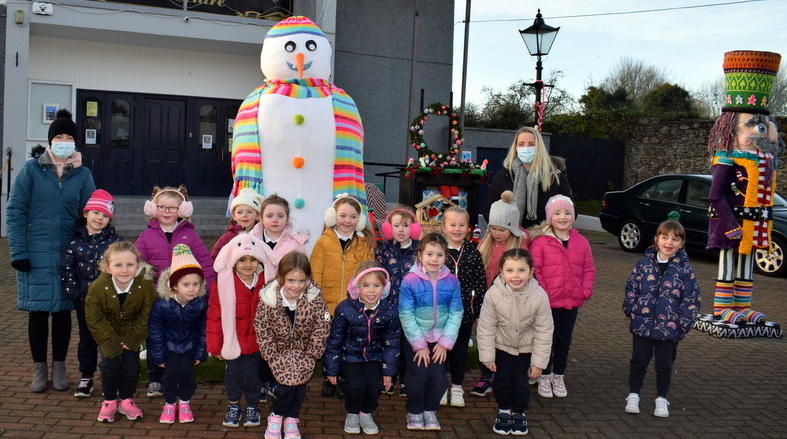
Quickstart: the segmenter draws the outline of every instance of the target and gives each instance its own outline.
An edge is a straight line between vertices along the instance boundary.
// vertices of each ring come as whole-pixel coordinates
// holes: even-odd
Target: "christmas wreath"
[[[463,141],[461,129],[459,125],[459,119],[456,112],[452,111],[450,107],[440,103],[433,103],[423,110],[412,122],[410,128],[410,141],[412,145],[418,152],[419,157],[430,156],[436,153],[430,149],[423,139],[425,124],[430,116],[449,116],[449,127],[451,131],[451,144],[448,150],[448,156],[451,157],[457,154]]]
[[[438,102],[429,105],[413,120],[409,128],[409,137],[411,145],[418,151],[418,160],[410,158],[406,167],[408,176],[417,173],[450,174],[486,176],[486,164],[478,165],[469,160],[459,161],[456,156],[464,141],[459,123],[459,115],[448,106]],[[429,148],[423,137],[425,125],[430,116],[448,116],[451,135],[451,142],[447,153],[436,152]]]

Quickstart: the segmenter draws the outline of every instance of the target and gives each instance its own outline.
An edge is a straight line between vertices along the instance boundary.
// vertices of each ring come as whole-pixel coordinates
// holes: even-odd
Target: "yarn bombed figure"
[[[715,287],[714,314],[718,319],[731,323],[763,323],[767,320],[764,314],[751,309],[753,285],[752,276],[755,252],[759,249],[773,251],[770,237],[773,200],[776,183],[777,156],[783,146],[774,118],[769,116],[768,103],[782,56],[771,52],[734,51],[725,53],[724,64],[726,87],[725,105],[711,132],[708,143],[708,149],[712,157],[712,182],[709,197],[711,207],[709,214],[708,249],[720,249],[718,275]]]
[[[332,49],[326,36],[318,26],[306,17],[294,16],[281,21],[270,29],[264,40],[260,57],[260,65],[266,81],[248,96],[239,109],[234,126],[232,160],[233,184],[231,199],[247,186],[266,197],[275,193],[291,202],[294,208],[290,214],[296,231],[310,233],[311,239],[305,244],[309,254],[323,228],[323,214],[339,193],[348,193],[366,206],[363,169],[363,130],[357,107],[350,96],[330,82]]]

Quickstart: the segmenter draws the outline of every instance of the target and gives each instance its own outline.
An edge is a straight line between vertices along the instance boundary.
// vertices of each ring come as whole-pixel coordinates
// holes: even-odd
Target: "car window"
[[[663,180],[656,182],[651,186],[647,188],[642,192],[641,196],[647,198],[664,201],[677,202],[683,181],[682,179],[672,179],[668,180]]]
[[[775,194],[774,201],[774,207],[787,207],[787,199],[779,193],[778,192]]]
[[[708,194],[709,196],[710,187],[707,183],[699,181],[689,180],[687,185],[686,200],[686,204],[698,207],[707,207],[709,203]]]

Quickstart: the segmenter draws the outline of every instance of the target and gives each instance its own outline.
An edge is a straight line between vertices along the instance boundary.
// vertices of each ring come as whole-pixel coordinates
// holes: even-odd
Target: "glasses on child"
[[[170,212],[170,213],[178,211],[179,207],[175,206],[169,206],[157,205],[157,207],[158,211],[163,212]]]

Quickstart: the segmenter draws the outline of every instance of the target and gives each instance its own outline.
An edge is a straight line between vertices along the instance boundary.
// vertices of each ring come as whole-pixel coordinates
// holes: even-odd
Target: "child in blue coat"
[[[148,359],[150,364],[163,368],[162,391],[165,400],[159,422],[168,424],[175,423],[177,407],[177,416],[180,423],[192,423],[194,418],[190,405],[190,400],[196,390],[197,385],[193,367],[206,359],[206,325],[207,301],[203,270],[187,245],[178,243],[173,249],[171,267],[162,273],[157,286],[158,295],[149,318]]]
[[[623,312],[630,320],[630,330],[633,335],[632,358],[630,362],[629,384],[630,390],[625,411],[629,413],[639,413],[639,395],[650,360],[655,355],[656,387],[657,393],[654,415],[660,417],[669,417],[667,394],[670,388],[672,371],[677,352],[677,344],[691,328],[700,307],[700,292],[698,283],[683,246],[685,242],[685,230],[679,222],[670,220],[660,224],[654,239],[654,244],[636,265],[626,284]]]
[[[390,291],[390,279],[386,270],[369,261],[360,264],[357,274],[348,284],[349,299],[340,302],[335,311],[324,359],[327,378],[335,386],[341,369],[346,381],[344,385],[347,414],[344,429],[345,433],[358,434],[362,429],[365,434],[378,434],[378,428],[370,414],[376,409],[380,390],[379,386],[381,375],[386,391],[392,387],[392,378],[397,372],[401,330],[396,305],[385,299]]]
[[[89,330],[85,318],[85,301],[89,286],[100,274],[98,263],[110,244],[124,240],[121,236],[115,233],[115,229],[111,222],[114,212],[114,199],[107,191],[100,189],[93,192],[76,223],[76,232],[72,240],[65,246],[61,259],[61,281],[65,294],[74,304],[76,310],[79,333],[79,340],[77,354],[81,379],[73,396],[82,398],[91,396],[94,385],[93,378],[98,365],[98,347]]]

